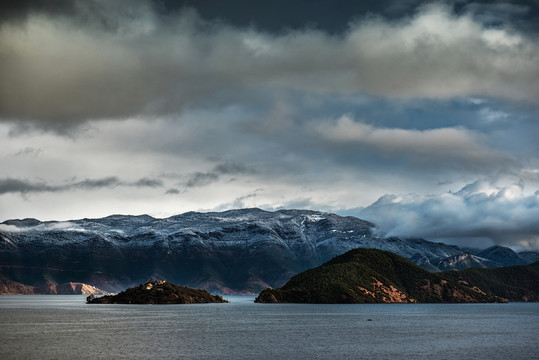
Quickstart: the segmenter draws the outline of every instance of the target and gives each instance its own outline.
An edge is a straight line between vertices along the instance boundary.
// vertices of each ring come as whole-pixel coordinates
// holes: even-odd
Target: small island
[[[228,303],[220,296],[211,294],[205,290],[197,289],[183,286],[179,286],[163,280],[159,280],[142,284],[136,287],[128,289],[116,295],[108,295],[101,297],[95,297],[92,295],[87,298],[87,303],[92,304],[184,304],[207,303]]]

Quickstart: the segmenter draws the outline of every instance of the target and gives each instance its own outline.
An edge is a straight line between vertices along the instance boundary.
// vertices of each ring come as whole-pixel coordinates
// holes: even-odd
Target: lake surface
[[[0,359],[7,359],[218,359],[495,359],[539,359],[539,303],[479,304],[396,304],[340,305],[277,304],[254,304],[254,297],[228,296],[229,304],[161,305],[123,305],[85,304],[85,296],[28,296],[0,295]]]

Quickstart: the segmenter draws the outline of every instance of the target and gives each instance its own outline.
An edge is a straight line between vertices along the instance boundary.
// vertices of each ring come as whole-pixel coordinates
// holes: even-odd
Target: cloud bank
[[[184,10],[179,15],[159,16],[151,6],[134,7],[134,15],[107,1],[101,11],[110,11],[109,21],[92,22],[89,16],[84,23],[75,23],[68,18],[29,14],[26,21],[3,24],[0,30],[0,67],[3,75],[0,79],[0,119],[29,120],[43,127],[74,125],[90,119],[125,118],[136,114],[159,115],[176,113],[188,107],[203,106],[211,99],[227,104],[249,95],[248,89],[290,89],[307,92],[365,93],[394,98],[426,98],[445,99],[457,96],[486,96],[535,103],[539,95],[539,47],[535,38],[508,27],[485,28],[468,13],[454,15],[449,8],[439,4],[422,7],[413,17],[392,21],[381,18],[363,18],[351,24],[345,33],[332,35],[316,30],[298,30],[274,34],[250,28],[237,28],[221,23],[203,21],[194,11]],[[75,6],[77,13],[86,13],[91,6]]]
[[[493,243],[524,248],[539,248],[539,190],[530,196],[523,193],[524,185],[520,183],[507,186],[498,186],[489,181],[481,180],[463,187],[460,191],[424,196],[412,195],[385,195],[369,206],[359,211],[360,216],[375,221],[382,231],[389,236],[416,237],[454,241],[463,246],[474,244],[474,239],[489,240]]]

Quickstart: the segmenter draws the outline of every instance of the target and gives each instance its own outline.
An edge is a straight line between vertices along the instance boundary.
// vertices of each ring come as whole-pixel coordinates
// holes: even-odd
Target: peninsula
[[[303,272],[293,277],[281,289],[267,289],[262,291],[254,302],[263,303],[279,303],[284,302],[301,303],[464,303],[506,302],[506,299],[480,289],[467,286],[457,281],[453,281],[439,274],[429,272],[408,260],[391,252],[374,249],[354,249],[327,262],[318,267]]]

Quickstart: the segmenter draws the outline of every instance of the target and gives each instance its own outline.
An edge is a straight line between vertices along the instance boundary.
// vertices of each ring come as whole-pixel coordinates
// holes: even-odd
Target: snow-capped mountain
[[[134,216],[114,215],[98,219],[84,219],[59,222],[54,221],[42,222],[34,219],[10,220],[0,224],[0,270],[2,275],[11,280],[34,285],[47,281],[60,283],[72,281],[87,283],[107,291],[116,291],[152,279],[163,279],[220,293],[256,293],[264,288],[282,286],[292,275],[318,265],[353,248],[375,248],[390,251],[405,257],[436,263],[443,259],[464,255],[458,247],[416,239],[382,238],[375,234],[375,224],[353,217],[344,217],[329,213],[305,210],[282,210],[270,213],[256,208],[209,213],[190,212],[162,219],[154,218],[148,215]]]

